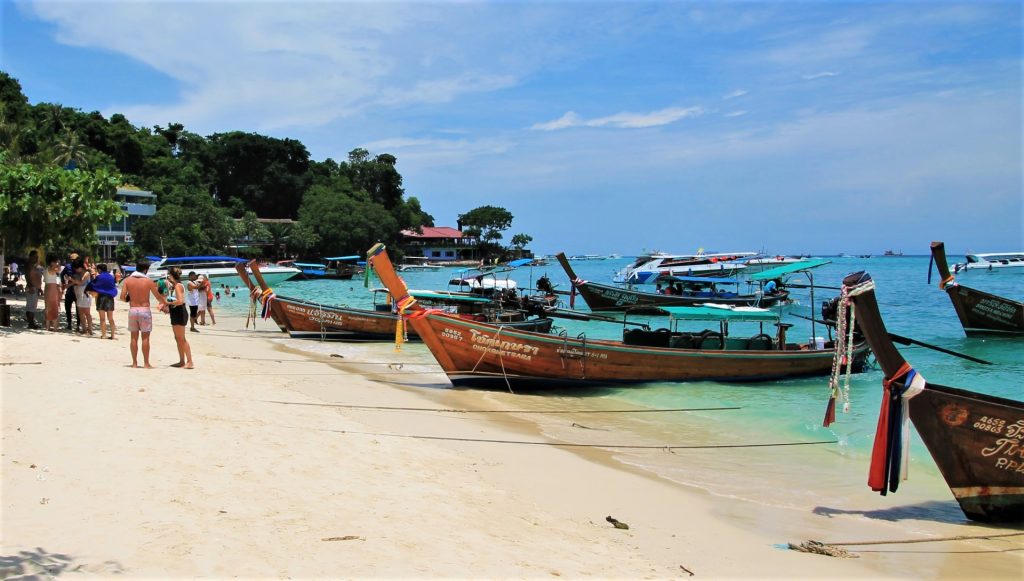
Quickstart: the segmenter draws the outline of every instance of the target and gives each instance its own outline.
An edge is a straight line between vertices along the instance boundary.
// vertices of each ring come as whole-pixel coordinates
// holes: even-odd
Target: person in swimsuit
[[[142,259],[137,262],[136,271],[124,281],[122,288],[121,299],[129,302],[129,310],[128,327],[131,335],[130,350],[132,358],[132,367],[139,368],[137,360],[140,333],[142,337],[142,349],[145,368],[152,368],[149,357],[150,351],[150,335],[152,331],[152,314],[150,306],[150,294],[159,301],[161,313],[168,309],[168,301],[159,293],[156,283],[147,276],[150,265],[148,260]]]
[[[181,281],[181,270],[177,267],[169,267],[167,277],[169,294],[167,298],[172,328],[179,356],[179,362],[170,366],[180,368],[193,369],[193,361],[190,347],[185,334],[185,328],[189,321],[189,315],[185,302],[185,288]]]
[[[74,285],[75,299],[77,306],[79,319],[83,324],[78,333],[85,335],[94,335],[92,316],[91,310],[92,306],[92,298],[86,290],[93,277],[84,260],[78,260],[73,265],[74,272],[70,283]]]

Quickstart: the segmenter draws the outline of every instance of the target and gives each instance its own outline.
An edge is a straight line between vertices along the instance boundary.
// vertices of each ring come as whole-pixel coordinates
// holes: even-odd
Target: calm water
[[[837,422],[827,429],[820,426],[828,397],[827,378],[804,379],[745,385],[700,382],[597,389],[571,393],[517,394],[490,392],[483,396],[495,404],[522,410],[569,409],[581,411],[572,417],[525,415],[549,436],[570,442],[670,446],[709,446],[705,449],[612,451],[619,460],[722,496],[743,498],[771,505],[807,509],[857,506],[864,510],[878,510],[897,505],[916,504],[927,514],[924,519],[957,522],[963,518],[919,439],[912,444],[911,479],[893,500],[877,500],[864,485],[881,392],[882,373],[875,368],[852,378],[850,413],[837,413]],[[947,295],[937,288],[937,275],[927,284],[928,256],[839,258],[813,272],[816,285],[837,286],[845,274],[866,269],[876,281],[878,301],[889,331],[992,361],[997,365],[985,366],[917,347],[901,348],[905,357],[930,381],[1018,399],[1024,398],[1022,339],[966,339]],[[374,302],[361,280],[345,281],[299,281],[282,283],[275,289],[279,294],[330,303],[366,307]],[[960,283],[1019,300],[1024,296],[1024,274],[973,272],[959,275]],[[577,274],[585,279],[610,283],[613,272],[631,261],[627,259],[572,262]],[[557,264],[517,270],[510,275],[523,287],[530,287],[544,273],[561,289],[569,290],[568,278]],[[583,332],[592,338],[621,338],[620,324],[557,321],[556,326],[573,336]],[[370,358],[395,357],[388,345],[358,347],[294,341],[288,344],[315,351],[354,349]],[[437,272],[412,273],[404,277],[411,289],[445,289],[453,269]],[[837,295],[838,291],[816,290],[813,309],[808,290],[793,289],[798,303],[789,312],[819,315],[821,301]],[[738,410],[628,414],[599,414],[586,411],[626,408],[647,409],[734,407]],[[421,345],[405,347],[400,355],[429,369],[433,359]],[[789,316],[791,340],[806,341],[811,335],[810,322]],[[836,444],[719,449],[712,446],[832,441]],[[222,301],[221,307],[241,312],[245,302],[241,292],[236,299]],[[424,390],[444,387],[445,381],[434,376],[432,381],[418,382]],[[585,303],[577,296],[576,308],[585,309]],[[790,282],[806,282],[800,274]],[[816,335],[827,335],[819,325]]]

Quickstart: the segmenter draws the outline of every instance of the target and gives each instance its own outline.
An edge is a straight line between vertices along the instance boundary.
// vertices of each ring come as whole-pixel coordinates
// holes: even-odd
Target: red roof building
[[[476,259],[478,241],[477,237],[467,237],[458,229],[450,227],[425,227],[419,232],[412,230],[402,230],[404,249],[408,257],[423,257],[430,261],[435,261],[439,262]]]

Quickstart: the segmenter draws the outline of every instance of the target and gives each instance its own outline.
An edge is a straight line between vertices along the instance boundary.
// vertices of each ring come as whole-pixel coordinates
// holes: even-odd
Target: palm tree
[[[6,115],[0,112],[0,147],[6,152],[5,161],[12,164],[20,162],[20,139],[27,133],[26,128],[20,126],[14,123],[7,121]]]
[[[272,222],[265,225],[269,233],[272,241],[274,252],[274,256],[279,259],[281,256],[280,252],[282,243],[287,241],[292,231],[293,225],[289,223]]]
[[[86,155],[88,148],[85,144],[81,142],[76,134],[69,130],[65,134],[64,138],[58,141],[55,147],[57,155],[52,161],[63,167],[67,166],[73,162],[76,166],[87,167],[87,160]]]

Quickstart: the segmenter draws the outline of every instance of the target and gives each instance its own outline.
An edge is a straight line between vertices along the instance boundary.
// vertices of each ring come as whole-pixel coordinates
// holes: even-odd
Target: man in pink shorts
[[[129,302],[129,312],[128,327],[131,335],[130,348],[132,359],[132,367],[137,368],[138,345],[140,333],[142,337],[142,350],[145,368],[152,368],[149,357],[150,351],[150,335],[152,331],[152,316],[149,298],[151,294],[160,302],[160,309],[162,313],[168,309],[166,300],[160,292],[155,281],[151,280],[147,275],[150,265],[148,260],[142,259],[137,262],[136,271],[123,282],[121,299]]]

